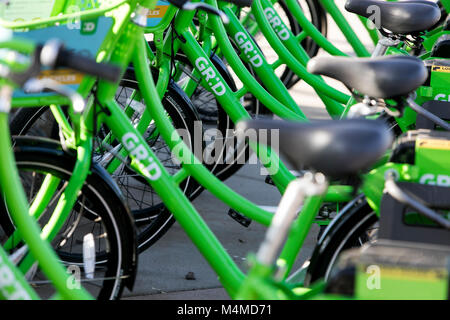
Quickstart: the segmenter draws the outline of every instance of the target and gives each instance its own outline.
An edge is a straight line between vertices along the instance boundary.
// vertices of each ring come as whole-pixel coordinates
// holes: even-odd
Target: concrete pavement
[[[223,290],[211,291],[200,289],[208,289],[221,287],[216,275],[181,228],[177,222],[165,236],[153,246],[139,256],[139,272],[133,292],[125,295],[140,296],[152,295],[145,298],[178,297],[183,300],[187,290],[195,290],[195,296],[200,299],[225,296]],[[259,247],[266,228],[253,221],[247,229],[228,216],[229,207],[217,199],[209,192],[205,191],[194,201],[194,205],[235,262],[245,271],[246,265],[246,257],[249,252],[254,252]],[[226,184],[250,200],[260,205],[276,206],[280,198],[279,192],[272,186],[264,182],[265,175],[260,175],[260,165],[246,165],[235,175],[228,180]],[[306,241],[306,248],[301,253],[296,265],[298,268],[308,258],[315,241],[318,228],[314,226],[313,231]],[[193,272],[194,280],[187,280],[186,275]],[[174,296],[173,292],[180,292]]]

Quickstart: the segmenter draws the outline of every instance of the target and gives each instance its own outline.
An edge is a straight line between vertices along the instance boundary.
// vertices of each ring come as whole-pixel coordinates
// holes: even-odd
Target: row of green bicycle
[[[371,55],[332,1],[308,1],[301,6],[297,1],[204,2],[106,1],[59,1],[48,6],[32,6],[26,15],[20,0],[13,0],[3,8],[4,28],[3,118],[1,187],[4,200],[0,213],[2,232],[2,260],[17,280],[2,286],[2,298],[18,298],[16,288],[24,288],[28,298],[119,298],[124,287],[133,288],[139,253],[153,245],[177,220],[211,266],[232,298],[253,299],[366,298],[448,298],[448,188],[450,184],[448,158],[450,147],[448,102],[449,62],[446,5],[427,1],[387,2],[376,0],[348,0],[345,9],[359,15],[376,46]],[[251,265],[247,274],[240,270],[190,202],[205,189],[231,207],[229,215],[245,226],[253,220],[269,227],[257,256],[250,256]],[[221,182],[236,172],[248,159],[253,151],[270,174],[266,180],[284,194],[275,214],[244,198]],[[312,86],[334,120],[309,122],[288,89],[300,79]],[[326,11],[330,14],[360,58],[349,58],[326,39]],[[293,270],[293,265],[314,222],[324,227],[312,256],[304,270]],[[350,95],[327,85],[321,75],[337,79],[349,89]],[[269,63],[259,45],[264,39],[279,58]],[[381,286],[369,286],[370,269],[381,274]],[[336,57],[314,57],[319,47]],[[268,130],[277,134],[279,139],[268,139],[260,134]],[[288,160],[292,171],[279,159],[278,152]],[[7,123],[10,107],[19,108]],[[252,5],[250,12],[236,6]],[[213,132],[205,142],[203,132]],[[9,151],[12,140],[15,162]],[[266,120],[275,116],[284,120]]]

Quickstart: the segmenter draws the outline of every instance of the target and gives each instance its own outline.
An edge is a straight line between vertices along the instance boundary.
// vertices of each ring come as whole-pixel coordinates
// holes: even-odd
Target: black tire
[[[139,183],[142,189],[142,194],[147,193],[147,197],[153,201],[145,206],[140,206],[144,203],[142,199],[141,205],[135,201],[141,197],[133,197],[131,193],[120,179],[116,179],[130,208],[138,229],[138,244],[139,252],[141,252],[149,247],[165,234],[175,221],[172,215],[166,208],[145,180],[141,177],[137,177],[135,173],[130,169],[124,167],[125,174],[123,180],[128,180],[129,175],[135,177],[133,183]],[[47,106],[39,108],[22,108],[13,116],[10,126],[12,135],[20,135],[45,136],[54,139],[59,139],[59,128]],[[193,138],[194,132],[194,122],[199,120],[194,107],[189,104],[189,100],[182,96],[182,92],[175,83],[171,82],[167,92],[162,102],[176,129],[186,129]],[[198,183],[189,176],[180,186],[186,195],[192,199],[200,194],[203,189],[198,188]],[[134,89],[138,89],[138,85],[132,68],[128,68],[124,77],[121,82],[121,86]],[[108,129],[100,128],[99,134],[106,136]],[[110,141],[112,146],[118,142]],[[38,121],[44,121],[44,125],[38,123]],[[191,194],[194,190],[198,190],[195,194]]]
[[[352,202],[335,217],[327,229],[319,240],[312,254],[305,278],[305,285],[307,286],[320,279],[327,280],[340,253],[344,250],[360,246],[364,243],[371,240],[378,221],[378,217],[364,198],[359,197],[356,201]]]
[[[144,209],[131,211],[137,222],[138,234],[138,244],[139,252],[144,251],[162,237],[173,224],[176,221],[171,213],[162,202]],[[162,103],[176,129],[185,129],[189,132],[191,139],[191,147],[193,146],[194,128],[195,124],[200,122],[199,118],[195,111],[195,107],[190,105],[190,101],[173,81],[171,81],[169,89],[163,99]],[[191,177],[188,177],[180,186],[181,190],[187,195],[192,202],[204,189]],[[122,86],[126,86],[138,90],[138,83],[135,77],[134,70],[129,67],[124,78],[121,83]],[[143,185],[148,183],[142,178]],[[203,139],[202,141],[202,151],[203,149]]]
[[[88,281],[82,281],[82,285],[98,299],[119,299],[125,286],[132,289],[135,277],[137,262],[136,236],[133,219],[128,209],[124,204],[117,187],[108,180],[108,176],[100,166],[93,166],[91,173],[86,180],[76,204],[61,230],[52,242],[52,244],[63,263],[67,265],[76,265],[83,271],[82,245],[80,244],[83,234],[89,233],[96,234],[95,246],[100,250],[96,254],[96,273],[103,273],[92,283]],[[76,157],[63,151],[60,145],[52,140],[23,137],[13,137],[15,142],[14,153],[18,169],[25,189],[30,199],[37,190],[42,177],[48,174],[61,179],[60,188],[64,186],[63,182],[69,180],[75,163]],[[10,236],[15,229],[5,205],[5,201],[0,201],[0,223],[5,234]],[[34,287],[46,297],[51,286],[47,284],[39,284]],[[39,223],[44,224],[52,214],[46,211],[39,219]],[[29,183],[30,173],[33,180],[32,188]],[[39,279],[43,275],[38,273],[35,278]],[[79,217],[72,219],[72,215],[78,215]]]

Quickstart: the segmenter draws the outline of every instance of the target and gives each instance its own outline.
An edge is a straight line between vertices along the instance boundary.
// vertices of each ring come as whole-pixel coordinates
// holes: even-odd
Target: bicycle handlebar
[[[66,49],[60,41],[56,40],[49,40],[42,48],[40,55],[40,62],[44,65],[52,68],[65,67],[113,82],[117,82],[119,80],[121,73],[121,69],[118,67],[110,64],[100,63],[96,62],[94,59],[87,57]]]
[[[67,67],[94,76],[113,82],[118,81],[120,76],[121,71],[119,67],[107,64],[102,63],[98,63],[94,60],[74,53],[67,50],[63,49],[58,56],[55,67]]]

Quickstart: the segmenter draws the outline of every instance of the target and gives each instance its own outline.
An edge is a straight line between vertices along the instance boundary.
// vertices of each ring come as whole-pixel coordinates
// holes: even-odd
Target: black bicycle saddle
[[[393,137],[386,124],[378,120],[356,119],[314,121],[309,123],[280,120],[263,119],[242,121],[237,124],[236,131],[237,135],[245,136],[252,140],[260,140],[259,133],[261,129],[272,130],[278,130],[278,139],[269,139],[268,144],[286,158],[296,169],[300,170],[305,165],[330,177],[337,178],[358,173],[362,170],[369,169],[385,152],[391,145]]]
[[[364,0],[347,0],[345,7],[346,10],[371,19],[377,28],[381,27],[390,31],[395,34],[401,34],[406,35],[428,30],[432,27],[439,21],[441,14],[440,10],[437,4],[433,2],[424,0],[402,1]],[[376,21],[378,16],[379,21]]]
[[[307,70],[311,73],[327,76],[338,80],[342,82],[348,87],[354,89],[360,93],[367,95],[374,98],[392,98],[406,95],[415,90],[426,81],[428,74],[426,68],[421,60],[412,56],[383,56],[385,57],[367,58],[327,57],[316,57],[310,60],[307,66]]]

